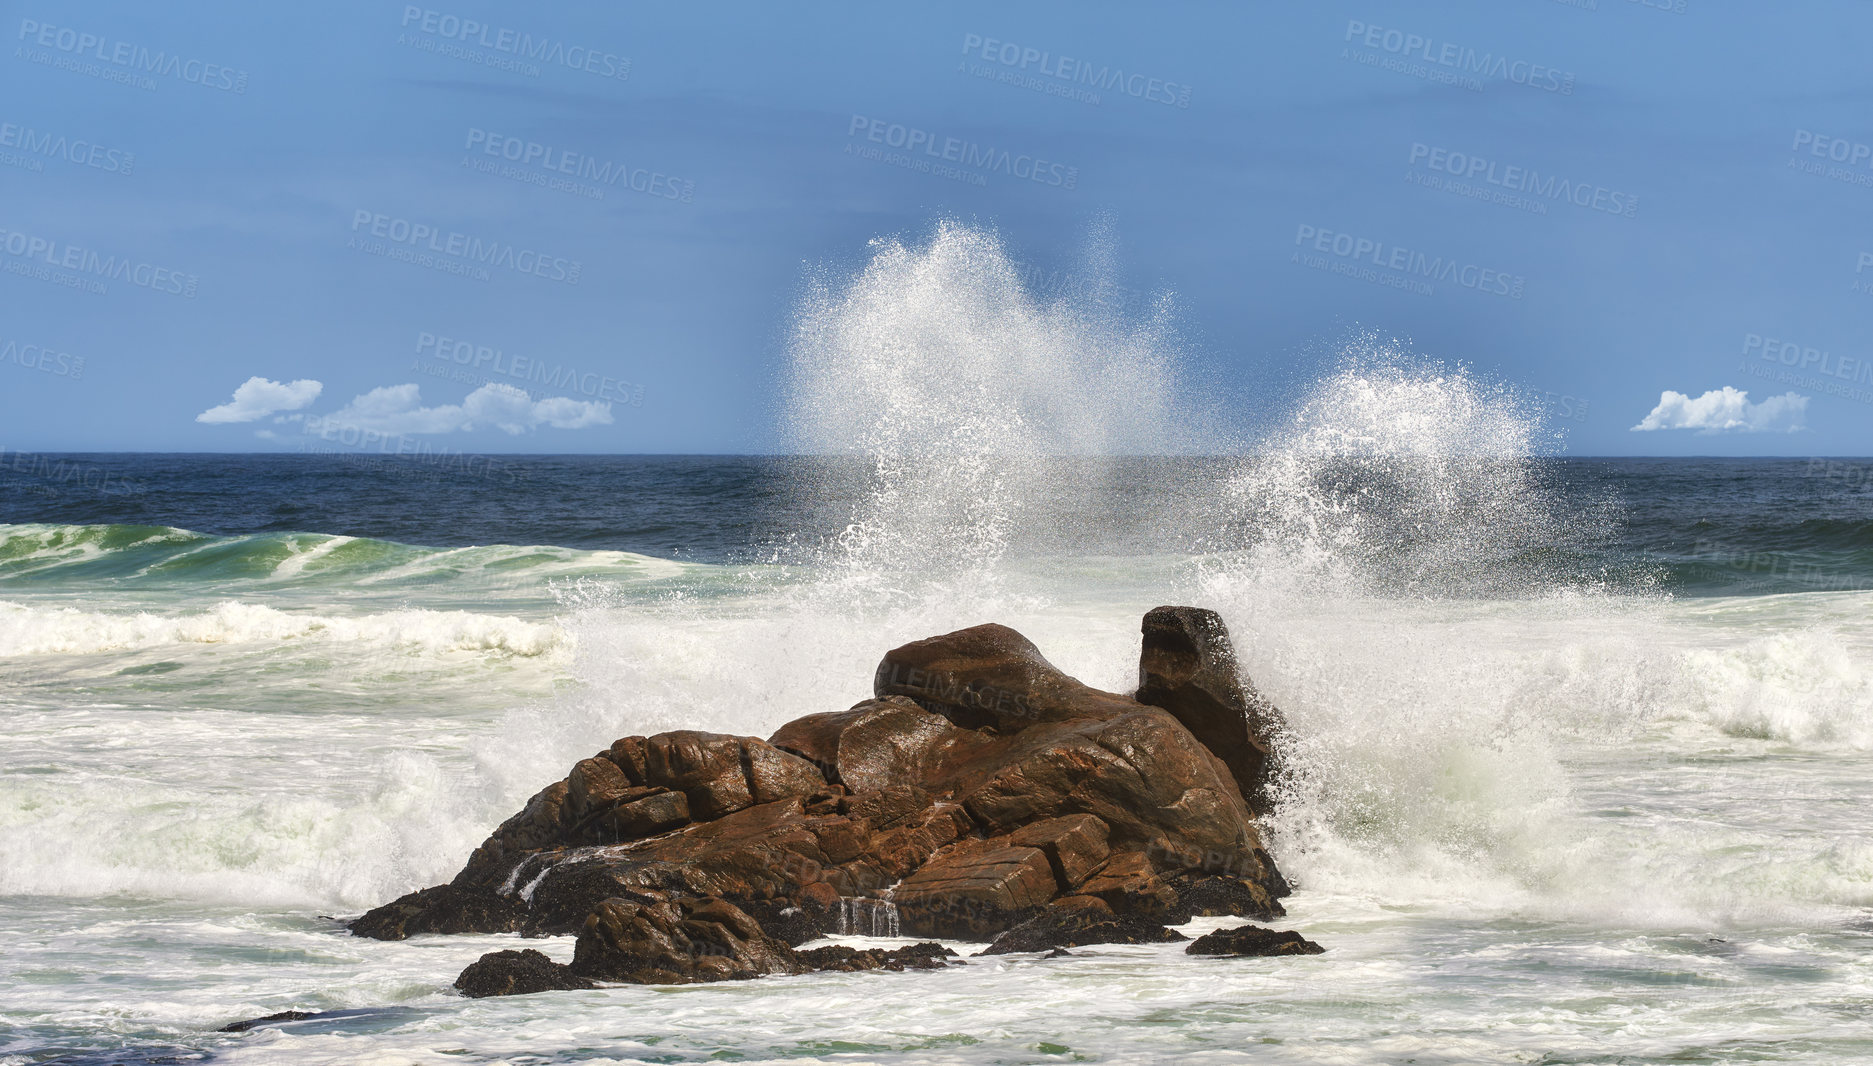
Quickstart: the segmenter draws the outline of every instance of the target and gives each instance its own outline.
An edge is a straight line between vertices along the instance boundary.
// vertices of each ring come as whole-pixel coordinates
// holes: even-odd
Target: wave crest
[[[291,612],[254,604],[226,600],[202,611],[164,614],[149,612],[110,613],[0,601],[0,656],[77,655],[146,649],[176,644],[247,644],[295,641],[369,644],[427,655],[474,652],[523,657],[546,656],[563,649],[570,639],[557,625],[473,612],[414,609],[350,616]]]

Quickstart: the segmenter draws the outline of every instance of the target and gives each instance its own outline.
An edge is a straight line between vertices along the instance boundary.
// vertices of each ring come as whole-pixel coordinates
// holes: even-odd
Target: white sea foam
[[[1461,371],[1413,366],[1408,355],[1359,350],[1300,407],[1293,422],[1228,487],[1244,514],[1246,549],[1203,561],[1198,599],[1223,611],[1254,678],[1284,710],[1282,802],[1269,826],[1276,854],[1300,881],[1328,891],[1457,911],[1647,925],[1818,917],[1861,893],[1862,869],[1848,862],[1842,884],[1827,883],[1824,836],[1734,870],[1719,856],[1762,839],[1751,832],[1661,833],[1648,817],[1601,819],[1580,794],[1583,765],[1681,724],[1702,730],[1703,743],[1722,749],[1733,737],[1848,749],[1866,744],[1871,645],[1814,627],[1763,638],[1745,624],[1725,625],[1721,607],[1691,608],[1652,595],[1644,575],[1570,574],[1550,551],[1607,536],[1618,512],[1601,500],[1567,511],[1543,488],[1532,456],[1540,431],[1511,391],[1488,388]],[[1810,598],[1809,611],[1837,620],[1849,606],[1837,598]]]
[[[430,654],[491,653],[526,657],[549,655],[563,648],[567,636],[557,625],[514,617],[415,608],[379,613],[343,615],[288,611],[254,603],[223,601],[205,610],[168,613],[86,611],[78,608],[0,601],[0,655],[13,656],[90,654],[151,648],[174,644],[244,644],[298,642],[366,643]]]
[[[333,536],[319,539],[308,547],[290,543],[292,553],[274,568],[272,576],[283,578],[296,577],[303,573],[308,565],[325,558],[343,546],[354,542],[357,538],[345,536]]]
[[[1743,628],[1715,636],[1702,646],[1685,648],[1679,657],[1681,696],[1671,710],[1675,716],[1706,723],[1731,736],[1779,742],[1810,749],[1873,750],[1873,658],[1868,655],[1870,642],[1860,626],[1839,624],[1849,618],[1857,622],[1873,604],[1873,595],[1853,594],[1822,598],[1802,613],[1811,616],[1808,624],[1794,624],[1768,635],[1756,635]]]
[[[254,730],[246,741],[190,725],[124,713],[117,716],[116,730],[145,729],[144,735],[171,745],[191,736],[220,750],[195,756],[171,751],[172,766],[153,772],[151,766],[85,766],[83,788],[62,787],[58,778],[42,774],[10,775],[0,786],[0,895],[116,896],[294,908],[365,907],[399,892],[406,882],[427,877],[479,842],[473,816],[481,813],[434,759],[418,753],[372,753],[343,772],[324,759],[299,759],[297,769],[279,763],[277,753],[254,750],[259,740],[314,746],[322,740],[314,731]],[[426,816],[440,805],[457,806],[457,816],[441,827]]]

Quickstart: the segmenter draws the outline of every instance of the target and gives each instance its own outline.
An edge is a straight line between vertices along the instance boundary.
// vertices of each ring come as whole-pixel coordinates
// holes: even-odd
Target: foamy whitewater
[[[1873,1060],[1873,839],[1866,816],[1873,731],[1873,592],[1832,591],[1666,550],[1663,528],[1763,510],[1816,538],[1802,550],[1859,560],[1873,544],[1828,504],[1802,515],[1760,493],[1824,490],[1763,476],[1747,502],[1671,470],[1556,466],[1554,436],[1516,392],[1364,337],[1257,441],[1222,438],[1168,314],[1126,321],[1099,300],[1099,255],[1071,293],[1030,292],[992,233],[949,224],[919,242],[880,242],[856,276],[819,278],[796,320],[784,421],[799,449],[845,457],[791,468],[654,467],[671,488],[625,493],[604,466],[503,484],[386,482],[397,510],[463,515],[498,494],[535,525],[470,545],[358,519],[377,473],[340,471],[295,512],[212,528],[213,499],[87,501],[89,518],[0,525],[0,1064],[213,1061],[232,1063],[1845,1062]],[[864,699],[879,655],[906,641],[990,620],[1015,626],[1072,675],[1117,692],[1134,688],[1140,616],[1163,602],[1213,606],[1230,624],[1247,672],[1286,712],[1280,803],[1266,831],[1295,889],[1283,922],[1329,949],[1317,958],[1193,959],[1175,945],[1085,947],[1065,958],[979,957],[940,972],[864,973],[463,1000],[448,985],[463,966],[515,937],[352,939],[339,919],[454,874],[477,842],[543,784],[620,735],[690,727],[764,736],[786,720]],[[740,543],[693,551],[618,550],[660,536],[699,543],[756,506],[749,484],[783,495]],[[328,1014],[235,1035],[218,1026],[287,1009]],[[551,500],[581,491],[599,502],[571,507],[558,537]],[[1706,493],[1693,509],[1652,483]],[[563,962],[571,940],[530,942]]]

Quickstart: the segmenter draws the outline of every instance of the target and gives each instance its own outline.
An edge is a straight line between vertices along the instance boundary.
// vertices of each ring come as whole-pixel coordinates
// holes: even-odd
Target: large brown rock
[[[1015,732],[1041,722],[1110,717],[1124,710],[1130,699],[1093,689],[1064,674],[1045,659],[1031,642],[1014,630],[998,624],[985,624],[907,644],[887,652],[873,677],[876,696],[904,696],[968,729],[992,728],[1002,732]]]
[[[620,740],[577,765],[494,831],[449,885],[404,897],[354,922],[359,935],[395,937],[417,932],[579,933],[576,975],[603,981],[687,982],[799,971],[793,946],[862,912],[870,927],[896,920],[904,933],[989,941],[1068,896],[1102,911],[1127,935],[1202,913],[1269,918],[1287,889],[1262,845],[1233,757],[1249,749],[1255,723],[1218,619],[1189,609],[1159,609],[1147,625],[1143,701],[1090,688],[1055,669],[1025,638],[1004,626],[978,626],[896,648],[884,656],[875,679],[876,697],[843,712],[810,715],[785,725],[768,741],[688,730]]]
[[[402,940],[414,935],[429,934],[505,933],[519,931],[527,922],[528,910],[521,902],[493,892],[442,885],[410,893],[378,908],[349,923],[348,930],[355,935],[381,940]]]
[[[580,978],[644,984],[678,984],[750,978],[772,973],[797,973],[801,968],[789,946],[765,933],[752,917],[723,900],[711,898],[638,901],[614,897],[600,902],[587,917],[579,935],[570,972]]]
[[[891,891],[906,933],[964,940],[986,940],[1035,912],[1062,891],[1045,853],[1037,848],[1017,846],[1000,839],[962,841],[938,853]]]
[[[942,762],[959,745],[969,745],[981,740],[979,734],[962,728],[906,698],[886,696],[861,703],[844,712],[811,715],[782,726],[770,740],[773,747],[795,755],[827,772],[828,777],[852,792],[871,792],[941,776]]]
[[[493,951],[465,968],[453,985],[456,989],[471,998],[529,994],[547,991],[588,989],[594,987],[591,981],[571,973],[568,967],[555,962],[536,949]]]
[[[1315,955],[1324,953],[1324,948],[1293,931],[1279,931],[1248,925],[1215,931],[1196,939],[1186,949],[1186,954],[1220,956],[1266,956]]]
[[[1188,938],[1152,919],[1133,914],[1117,915],[1102,901],[1088,896],[1070,896],[1056,901],[1033,917],[999,935],[981,954],[986,955],[1045,951],[1090,945],[1156,943],[1183,941]]]
[[[1008,836],[1010,844],[1041,849],[1048,859],[1058,884],[1069,887],[1081,884],[1109,855],[1109,829],[1103,821],[1089,814],[1076,814],[1033,823],[1016,830]]]
[[[1137,700],[1166,710],[1226,764],[1244,797],[1257,812],[1265,808],[1272,739],[1281,722],[1275,707],[1244,682],[1226,627],[1217,613],[1202,608],[1165,606],[1153,609],[1144,617]]]
[[[942,969],[957,952],[935,943],[926,942],[893,949],[857,948],[847,945],[833,945],[796,952],[797,957],[803,966],[816,971],[852,972],[874,970],[902,971],[906,969]]]
[[[936,943],[921,943],[889,950],[836,945],[795,952],[742,909],[717,898],[669,898],[650,894],[602,900],[583,922],[572,965],[561,965],[535,949],[491,951],[462,971],[454,986],[467,997],[489,997],[596,988],[600,983],[681,984],[817,971],[940,969],[957,953]]]
[[[827,782],[821,770],[809,761],[754,738],[742,738],[742,756],[748,784],[754,803],[768,803],[799,796],[809,796],[826,790]]]

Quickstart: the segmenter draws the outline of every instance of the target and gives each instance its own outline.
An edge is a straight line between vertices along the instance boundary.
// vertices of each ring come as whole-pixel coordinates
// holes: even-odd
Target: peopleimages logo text
[[[8,338],[0,347],[0,363],[13,363],[24,368],[75,379],[83,377],[85,358],[31,343],[23,344]]]
[[[104,292],[100,281],[124,281],[152,291],[191,298],[196,295],[199,279],[197,275],[183,273],[125,256],[109,255],[55,239],[0,228],[0,249],[23,265],[50,271],[66,271],[73,280],[91,282],[81,287],[93,292]],[[42,280],[61,280],[52,276],[43,276]]]
[[[854,113],[851,117],[848,134],[909,153],[920,152],[929,158],[977,170],[1003,174],[1044,185],[1073,189],[1077,183],[1078,168],[1026,154],[1019,154],[950,136],[941,136],[931,131]]]
[[[1439,256],[1435,256],[1386,242],[1300,223],[1293,244],[1344,260],[1435,282],[1449,282],[1482,293],[1521,299],[1525,284],[1525,277]]]
[[[1188,109],[1192,89],[1190,85],[1136,73],[1128,74],[1122,69],[1092,63],[1048,51],[969,33],[964,36],[962,52],[966,56],[971,56],[1015,70],[1110,92],[1116,92],[1139,99]]]
[[[0,122],[0,149],[18,150],[30,157],[61,159],[74,164],[112,173],[130,174],[136,160],[133,153],[88,141],[40,131],[11,122]]]
[[[1856,167],[1873,168],[1873,144],[1828,135],[1805,129],[1796,129],[1791,150],[1805,153],[1813,157]]]
[[[417,334],[416,353],[440,360],[564,392],[575,392],[601,401],[643,407],[645,387],[593,372],[584,372],[570,366],[520,354],[511,354],[500,349],[425,331]]]
[[[469,127],[464,150],[530,167],[567,175],[607,187],[622,185],[634,191],[657,197],[688,202],[693,201],[694,183],[641,167],[633,167],[589,155],[490,131],[477,127]]]
[[[432,225],[395,216],[359,209],[354,212],[352,231],[417,252],[424,252],[486,267],[498,267],[555,281],[577,284],[582,268],[581,262],[498,241],[492,241],[454,231],[444,231]]]
[[[401,26],[443,41],[484,48],[495,52],[619,80],[629,79],[632,60],[613,53],[598,51],[589,47],[494,26],[448,13],[416,6],[404,6]]]
[[[1514,165],[1506,164],[1481,156],[1413,142],[1408,153],[1408,164],[1550,200],[1562,200],[1581,207],[1630,218],[1636,211],[1639,196],[1591,184],[1577,182]]]
[[[1798,370],[1862,384],[1873,384],[1873,358],[1834,355],[1829,351],[1753,333],[1746,333],[1743,348],[1745,358],[1754,355],[1760,359]]]
[[[1873,187],[1873,144],[1829,135],[1806,129],[1797,129],[1794,134],[1791,156],[1786,163],[1790,169],[1861,187]]]
[[[91,59],[133,72],[167,77],[208,88],[239,93],[246,93],[248,78],[247,72],[216,64],[153,50],[145,46],[29,19],[22,19],[17,39],[28,44],[49,49],[75,57]]]
[[[1562,95],[1573,95],[1576,75],[1540,64],[1510,58],[1417,34],[1370,24],[1350,19],[1343,40],[1399,57],[1486,78],[1499,78],[1514,84]]]

